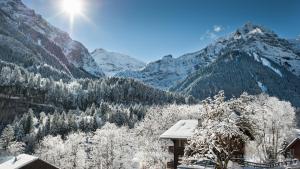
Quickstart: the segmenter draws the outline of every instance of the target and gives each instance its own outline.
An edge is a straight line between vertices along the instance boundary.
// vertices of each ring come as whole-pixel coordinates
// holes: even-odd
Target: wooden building
[[[296,138],[286,147],[285,151],[288,155],[290,158],[294,158],[300,160],[300,138],[298,138],[300,137]]]
[[[0,165],[0,169],[58,169],[58,168],[42,160],[37,157],[25,154],[21,154],[16,157],[13,157],[7,161],[1,164]]]
[[[162,139],[168,139],[172,140],[173,144],[172,146],[169,146],[169,152],[173,154],[173,160],[167,163],[167,168],[172,169],[177,169],[177,166],[180,165],[181,158],[183,157],[184,153],[185,144],[186,144],[188,139],[194,134],[194,130],[197,128],[198,124],[198,120],[180,120],[174,125],[165,132],[159,137]]]

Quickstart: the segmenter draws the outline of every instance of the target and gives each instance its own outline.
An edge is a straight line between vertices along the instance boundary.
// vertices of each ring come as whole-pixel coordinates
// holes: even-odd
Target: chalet
[[[182,156],[183,158],[185,145],[186,144],[188,139],[194,134],[194,130],[197,128],[198,124],[198,120],[180,120],[174,125],[165,132],[159,137],[162,139],[168,139],[172,140],[173,144],[173,145],[168,148],[170,153],[173,153],[174,158],[172,159],[174,160],[167,163],[167,168],[174,169],[178,168],[177,167],[180,163]]]
[[[288,155],[289,156],[292,158],[294,158],[300,160],[300,138],[298,137],[299,138],[295,138],[285,149],[285,151]]]
[[[58,168],[42,160],[37,157],[25,154],[21,154],[16,157],[13,157],[7,161],[1,164],[0,165],[0,169],[58,169]]]

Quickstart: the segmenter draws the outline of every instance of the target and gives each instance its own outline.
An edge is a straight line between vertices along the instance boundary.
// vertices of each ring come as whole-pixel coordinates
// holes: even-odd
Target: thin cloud
[[[214,25],[213,30],[215,32],[219,32],[223,31],[223,27],[222,26]]]
[[[212,29],[206,31],[200,38],[200,40],[215,40],[220,36],[219,33],[223,31],[224,31],[224,30],[223,26],[215,25],[211,28]]]

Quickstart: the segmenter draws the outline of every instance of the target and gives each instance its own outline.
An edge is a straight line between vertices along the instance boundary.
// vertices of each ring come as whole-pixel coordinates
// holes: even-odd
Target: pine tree
[[[92,131],[96,131],[97,130],[99,126],[98,125],[98,117],[97,113],[94,113],[92,121]]]
[[[51,131],[50,124],[51,124],[50,120],[50,116],[45,117],[47,118],[46,123],[45,121],[44,132],[44,136],[47,136],[50,132]]]
[[[85,130],[86,132],[85,123],[85,118],[83,117],[82,116],[79,122],[79,129],[84,132]]]
[[[15,139],[14,134],[14,130],[12,126],[11,125],[7,125],[5,129],[3,131],[1,137],[1,145],[4,150],[6,150],[11,142]]]
[[[56,109],[55,112],[54,112],[50,127],[51,127],[50,134],[56,136],[58,134],[59,130],[59,115]]]
[[[21,121],[17,123],[15,123],[14,128],[15,137],[16,141],[21,141],[22,139],[25,135],[25,134],[24,130],[23,125],[19,124],[21,123]]]
[[[33,115],[34,117],[32,109],[29,109],[29,110],[26,116],[25,116],[24,131],[25,134],[28,134],[32,131],[33,127]]]
[[[70,112],[68,114],[68,118],[69,130],[72,131],[77,131],[78,127],[77,126],[76,120],[76,116]]]

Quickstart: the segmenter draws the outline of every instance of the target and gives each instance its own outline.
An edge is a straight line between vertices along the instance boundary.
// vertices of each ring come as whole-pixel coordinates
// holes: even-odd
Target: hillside
[[[193,95],[193,96],[202,100],[208,97],[216,95],[220,90],[224,90],[226,97],[230,98],[234,96],[238,97],[244,92],[251,94],[267,93],[271,96],[275,96],[283,100],[288,100],[295,106],[300,107],[300,80],[296,75],[270,60],[264,57],[260,57],[255,54],[251,54],[237,50],[235,51],[230,51],[222,55],[213,63],[206,67],[200,69],[188,77],[181,83],[171,89],[173,91],[177,91]]]
[[[51,77],[58,79],[62,78],[67,79],[73,78],[94,77],[102,77],[104,74],[90,55],[87,49],[79,42],[72,40],[68,34],[51,25],[39,15],[35,13],[35,11],[28,8],[19,0],[0,0],[0,60],[16,64],[23,67],[32,72],[39,73],[46,77]]]

